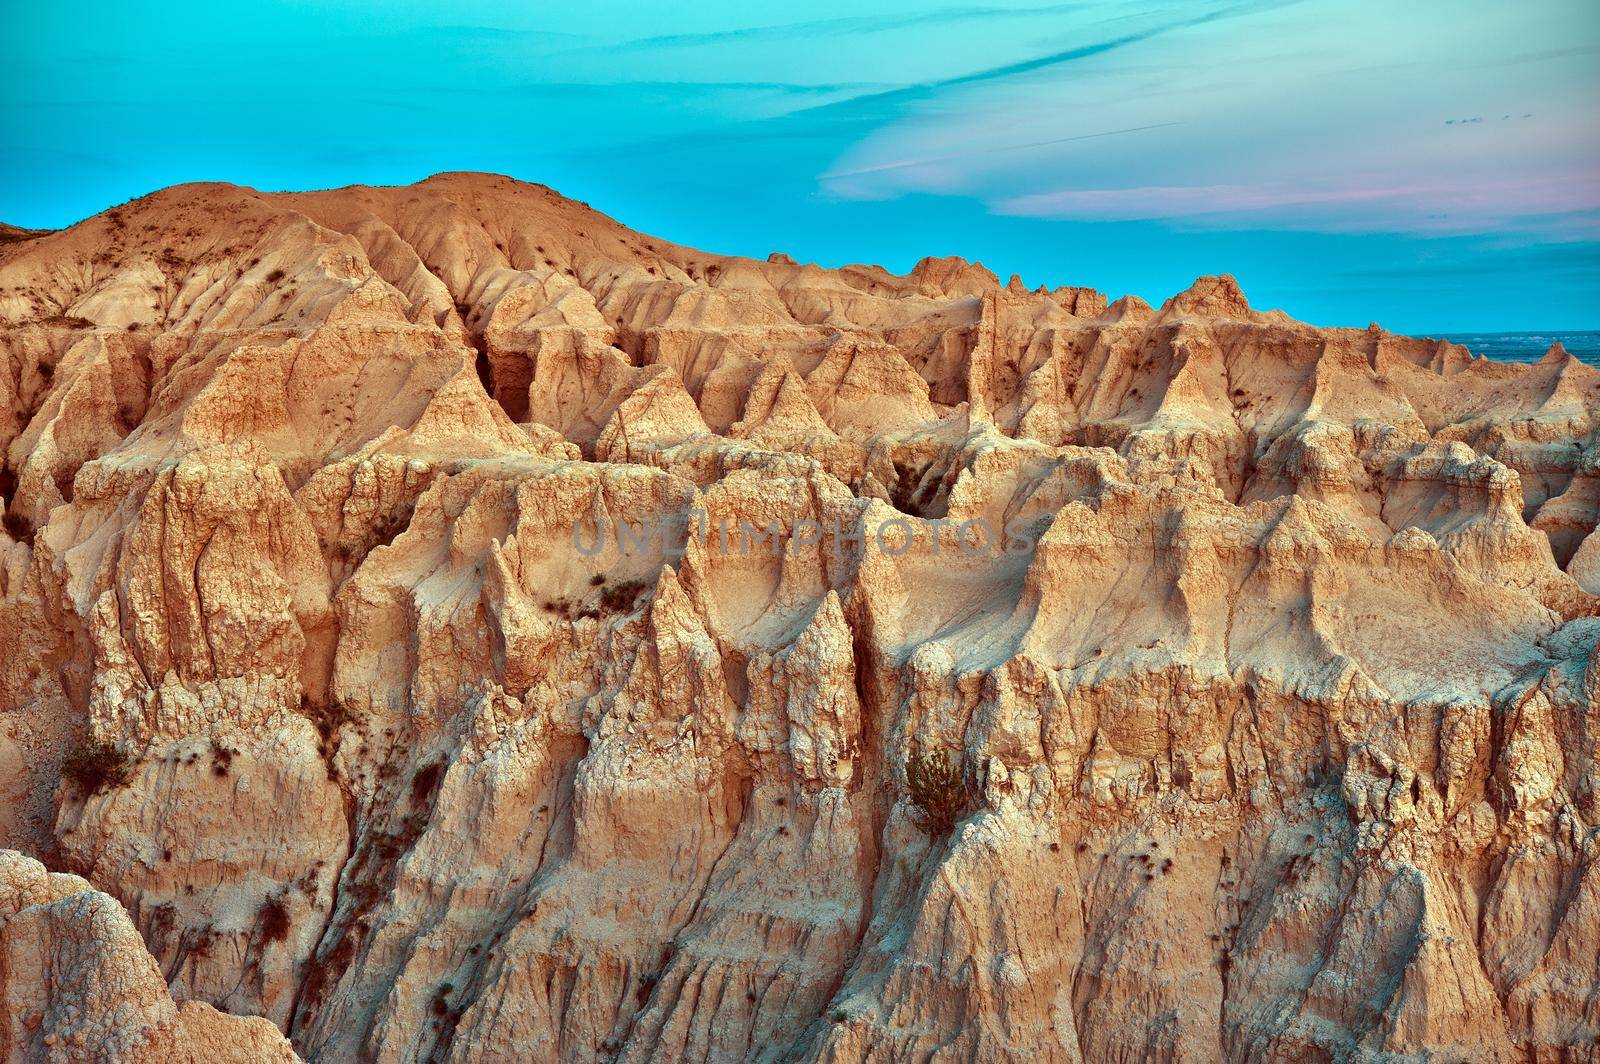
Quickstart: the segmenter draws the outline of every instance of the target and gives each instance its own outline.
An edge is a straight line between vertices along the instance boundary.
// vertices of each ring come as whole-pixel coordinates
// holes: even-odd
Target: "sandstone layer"
[[[448,174],[411,186],[275,195],[219,184],[173,187],[48,235],[8,229],[0,246],[0,847],[0,1045],[4,1059],[290,1059],[270,1020],[306,1061],[1600,1060],[1600,373],[1556,348],[1532,366],[1495,364],[1448,343],[1306,324],[1251,308],[1232,277],[1206,277],[1159,308],[1078,288],[1028,290],[959,259],[926,259],[907,275],[715,256],[640,235],[552,190],[488,175]],[[958,773],[956,823],[945,831],[907,775],[937,753]]]

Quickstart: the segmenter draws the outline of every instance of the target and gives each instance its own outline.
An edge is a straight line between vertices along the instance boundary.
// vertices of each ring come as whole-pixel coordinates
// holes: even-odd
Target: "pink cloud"
[[[1464,175],[1457,180],[1394,184],[1300,187],[1283,184],[1218,184],[1199,186],[1143,186],[1126,188],[1072,189],[1006,198],[993,205],[1001,213],[1030,217],[1114,221],[1173,219],[1234,224],[1251,222],[1302,223],[1308,228],[1327,231],[1389,229],[1449,231],[1471,229],[1518,219],[1600,209],[1600,171],[1589,170],[1525,178],[1475,181]]]

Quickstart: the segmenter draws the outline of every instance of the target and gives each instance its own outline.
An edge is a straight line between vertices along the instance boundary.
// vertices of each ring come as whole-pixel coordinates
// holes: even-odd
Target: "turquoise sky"
[[[410,181],[444,169],[487,169],[549,184],[641,230],[713,251],[760,255],[776,249],[829,265],[866,260],[904,271],[921,255],[959,253],[1032,284],[1080,283],[1160,301],[1203,272],[1234,272],[1257,307],[1280,307],[1317,324],[1381,324],[1405,331],[1600,328],[1600,4],[1596,0],[996,3],[813,0],[805,4],[628,2],[500,5],[444,2],[30,4],[0,0],[0,221],[56,227],[171,182],[216,178],[275,190]]]

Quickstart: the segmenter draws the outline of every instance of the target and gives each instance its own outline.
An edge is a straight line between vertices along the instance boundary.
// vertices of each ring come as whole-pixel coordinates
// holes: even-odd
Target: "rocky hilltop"
[[[1519,367],[1378,329],[1318,329],[1250,306],[1232,277],[1207,277],[1159,307],[1082,288],[1028,289],[959,259],[926,259],[907,275],[715,256],[640,235],[548,189],[488,175],[448,174],[412,186],[273,195],[221,184],[172,187],[53,234],[8,230],[0,244],[0,848],[0,965],[0,1055],[8,1060],[619,1061],[1600,1060],[1600,534],[1600,372],[1556,350]]]

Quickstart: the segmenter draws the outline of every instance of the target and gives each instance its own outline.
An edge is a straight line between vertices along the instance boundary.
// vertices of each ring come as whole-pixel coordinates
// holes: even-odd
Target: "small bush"
[[[338,732],[346,718],[345,708],[337,702],[327,702],[314,700],[308,695],[303,694],[301,700],[301,713],[313,723],[325,744]]]
[[[282,269],[274,269],[266,275],[265,280],[267,284],[275,284],[283,280],[286,275]]]
[[[268,897],[263,902],[258,914],[261,933],[264,942],[280,942],[286,940],[291,926],[289,914],[286,906],[280,898]]]
[[[628,581],[606,587],[601,595],[601,607],[607,612],[628,612],[634,608],[640,596],[647,591],[647,585],[641,581]]]
[[[132,758],[112,743],[90,739],[82,743],[68,755],[63,764],[63,775],[74,783],[82,794],[91,795],[105,789],[119,787],[127,783],[132,776]]]
[[[943,749],[929,754],[912,753],[906,764],[909,796],[919,812],[925,828],[933,837],[943,837],[975,807],[974,795],[959,764]]]
[[[24,514],[8,508],[0,521],[6,532],[13,540],[31,544],[34,539],[34,528],[31,521]]]

